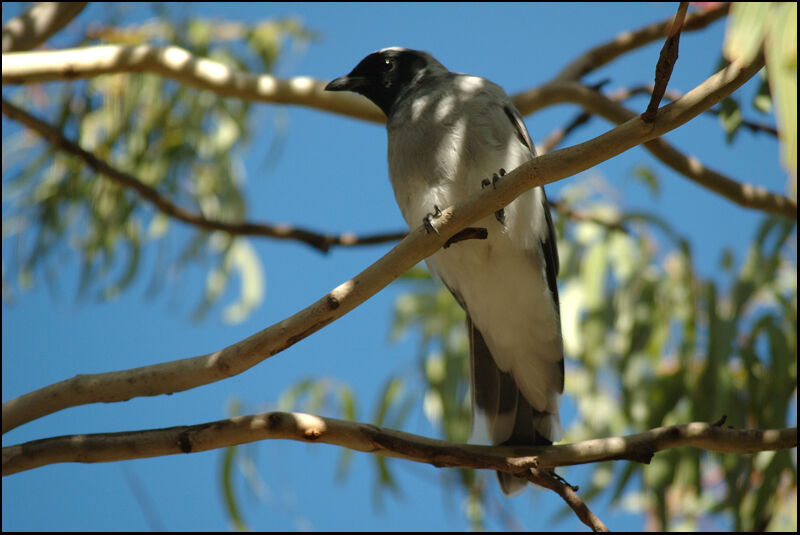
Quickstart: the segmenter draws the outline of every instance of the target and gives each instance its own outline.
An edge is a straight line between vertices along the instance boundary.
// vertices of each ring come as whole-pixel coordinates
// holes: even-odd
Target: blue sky
[[[74,299],[77,263],[67,260],[60,275],[61,295],[55,297],[41,284],[2,307],[3,401],[75,374],[117,370],[203,354],[225,347],[305,307],[379,258],[390,246],[339,249],[324,256],[301,244],[255,239],[254,244],[265,268],[267,289],[264,303],[243,324],[225,325],[217,312],[199,324],[188,321],[205,281],[199,272],[188,274],[177,293],[150,299],[145,295],[146,276],[112,303]],[[602,4],[213,4],[195,3],[191,12],[223,20],[253,21],[270,17],[297,16],[322,39],[287,57],[276,68],[279,76],[308,75],[327,80],[346,73],[368,52],[394,45],[427,50],[451,70],[486,76],[512,93],[540,84],[589,47],[673,14],[678,3]],[[198,423],[226,417],[229,401],[240,400],[249,412],[272,409],[283,389],[303,378],[332,378],[355,386],[359,401],[358,420],[369,421],[379,392],[391,374],[414,368],[417,347],[413,338],[393,343],[389,338],[392,304],[404,288],[393,284],[342,319],[238,377],[180,394],[74,408],[34,421],[3,436],[3,446],[59,434],[118,431]],[[3,530],[227,530],[218,483],[220,451],[97,465],[59,464],[3,478]],[[256,137],[245,159],[249,212],[252,220],[285,221],[326,231],[366,233],[404,228],[386,176],[385,132],[381,126],[301,108],[288,107],[289,128],[282,154],[273,167],[262,166],[270,129]],[[403,492],[398,499],[388,495],[379,509],[372,495],[375,474],[369,454],[356,454],[346,481],[335,482],[337,447],[271,440],[254,448],[264,486],[260,499],[239,488],[248,525],[263,530],[460,530],[468,527],[462,512],[464,496],[441,491],[439,469],[399,462],[393,464]],[[731,247],[739,263],[761,216],[730,203],[671,172],[637,147],[583,175],[601,175],[618,190],[623,206],[663,216],[692,243],[699,271],[712,277],[724,247]],[[666,136],[670,143],[735,178],[784,192],[786,176],[778,165],[776,145],[767,138],[741,131],[735,145],[727,146],[712,117],[703,117]],[[719,21],[705,31],[684,34],[671,88],[687,92],[715,71],[725,24]],[[554,519],[561,501],[545,491],[530,491],[505,503],[527,529],[566,530],[582,529],[573,517]],[[610,77],[609,89],[651,82],[660,41],[627,56],[588,77],[589,83]],[[575,106],[561,105],[525,118],[536,143],[575,116]],[[598,501],[589,504],[612,530],[642,530],[643,518]],[[649,164],[661,179],[662,193],[656,199],[630,177],[638,164]],[[571,144],[598,135],[610,126],[596,119],[567,141]],[[432,431],[419,407],[405,430],[430,435]],[[259,103],[254,111],[260,124],[271,125],[276,107]],[[92,3],[80,16],[87,20],[98,19],[107,6]],[[18,12],[21,6],[3,4],[3,22]],[[150,15],[139,7],[131,9],[131,23]],[[549,196],[556,199],[567,180],[548,187]],[[490,521],[489,529],[503,529],[503,525]],[[9,244],[3,240],[4,264]],[[153,265],[152,252],[143,272]],[[646,100],[632,103],[644,110]]]

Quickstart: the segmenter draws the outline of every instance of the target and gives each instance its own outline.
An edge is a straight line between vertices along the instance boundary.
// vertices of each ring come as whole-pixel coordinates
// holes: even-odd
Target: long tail
[[[472,434],[470,443],[490,443],[496,445],[549,445],[553,442],[547,438],[552,432],[552,414],[535,409],[523,396],[510,373],[501,371],[497,366],[480,332],[467,315],[467,326],[470,338],[471,373],[472,391]],[[526,487],[527,480],[502,472],[497,472],[498,481],[504,494],[509,495],[516,494]]]

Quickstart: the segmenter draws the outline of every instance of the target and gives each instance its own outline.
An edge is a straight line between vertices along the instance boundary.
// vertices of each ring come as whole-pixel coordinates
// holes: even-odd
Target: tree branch
[[[673,22],[673,16],[668,19],[637,30],[624,32],[618,35],[615,39],[591,49],[573,61],[554,77],[552,81],[577,81],[588,73],[605,65],[622,55],[664,37]],[[713,22],[727,15],[730,8],[729,2],[713,6],[705,10],[693,12],[686,17],[683,27],[686,32],[704,28]]]
[[[441,467],[500,470],[528,479],[535,484],[557,492],[583,522],[595,531],[608,531],[604,524],[594,515],[571,487],[549,473],[551,468],[613,460],[626,460],[648,463],[656,452],[682,446],[689,446],[712,451],[735,453],[749,453],[787,449],[797,446],[797,428],[773,430],[737,430],[699,422],[677,426],[661,427],[640,434],[591,440],[570,444],[533,447],[504,447],[457,444],[367,424],[300,413],[271,412],[188,426],[125,432],[60,436],[4,447],[2,451],[2,472],[5,476],[51,464],[66,462],[108,462],[205,451],[270,439],[288,439],[303,442],[319,442],[389,457],[394,457]]]
[[[572,176],[644,142],[648,142],[683,124],[730,94],[758,72],[763,65],[763,57],[757,57],[748,65],[730,65],[678,100],[660,109],[652,123],[646,124],[638,116],[594,139],[532,159],[506,175],[496,188],[488,188],[443,211],[436,221],[439,234],[429,233],[420,225],[383,257],[352,279],[342,284],[305,309],[233,345],[206,355],[116,372],[76,376],[7,401],[2,408],[2,428],[4,432],[37,418],[70,407],[89,403],[123,401],[139,396],[150,396],[182,391],[236,375],[303,339],[356,307],[420,261],[434,253],[460,230],[504,207],[526,190]]]
[[[621,102],[637,94],[651,94],[653,90],[653,85],[641,85],[628,88],[619,88],[609,95],[610,99],[616,102]],[[775,137],[779,136],[776,128],[770,124],[748,120],[743,118],[741,121],[740,126],[744,127],[755,133],[763,132],[771,135]],[[669,90],[665,92],[664,97],[672,101],[676,100],[681,97],[681,93],[673,90]],[[704,113],[718,115],[722,113],[720,109],[715,108],[711,108]]]
[[[554,209],[570,220],[578,222],[584,222],[588,221],[612,230],[629,234],[628,228],[619,220],[614,220],[602,219],[586,213],[572,209],[569,205],[559,200],[548,200],[548,204]]]
[[[332,246],[355,246],[379,244],[399,241],[408,234],[404,231],[359,236],[351,232],[338,235],[326,234],[286,224],[273,224],[246,222],[226,222],[207,219],[200,214],[190,212],[176,205],[167,197],[161,195],[157,190],[130,174],[120,171],[95,155],[81,148],[78,143],[67,138],[56,128],[2,98],[2,111],[7,117],[20,123],[42,136],[56,148],[81,158],[87,165],[119,186],[134,191],[163,214],[205,230],[219,230],[234,235],[264,236],[279,239],[300,241],[326,254]],[[565,216],[576,221],[590,220],[602,225],[626,232],[625,228],[619,223],[603,221],[570,209],[567,205],[558,201],[550,201],[550,205]],[[467,236],[454,235],[445,247],[464,239],[472,239],[480,236],[473,233]]]
[[[56,128],[2,98],[2,113],[11,119],[19,122],[48,140],[54,147],[81,158],[87,165],[119,186],[133,191],[150,203],[158,210],[166,215],[205,230],[219,230],[235,235],[265,236],[278,239],[301,241],[325,253],[333,246],[369,245],[401,240],[406,232],[385,233],[361,236],[350,233],[338,235],[324,234],[286,224],[273,224],[242,222],[229,222],[210,220],[200,214],[191,212],[175,204],[156,190],[130,174],[120,171],[79,146],[77,142],[68,139]]]
[[[3,54],[2,71],[2,85],[23,84],[93,77],[104,74],[148,72],[173,79],[191,87],[209,90],[219,95],[253,101],[300,105],[378,123],[385,123],[385,117],[378,107],[365,98],[351,93],[323,91],[326,83],[309,77],[296,77],[284,80],[268,75],[254,75],[230,68],[219,62],[195,56],[184,49],[175,46],[161,47],[146,45],[129,46],[113,45],[96,46],[61,50]]]
[[[40,2],[33,5],[22,14],[8,21],[2,31],[2,50],[4,54],[8,52],[31,50],[43,43],[74,19],[86,6],[89,2]]]
[[[644,148],[667,165],[701,186],[711,190],[744,207],[759,210],[792,219],[797,219],[797,202],[783,195],[770,192],[761,187],[746,183],[741,183],[705,166],[696,158],[684,155],[663,139],[657,138],[643,144]],[[637,116],[637,114],[605,96],[577,82],[550,82],[524,94],[526,112],[555,104],[568,102],[578,104],[588,112],[602,117],[616,124],[622,124]]]
[[[689,4],[689,2],[681,2],[669,30],[667,37],[660,53],[656,68],[654,84],[652,95],[646,111],[642,114],[642,118],[645,122],[649,122],[653,119],[667,88],[668,83],[679,54],[679,46],[680,34]]]
[[[195,88],[212,90],[217,94],[253,101],[300,105],[378,123],[385,123],[385,115],[366,98],[346,92],[324,92],[325,83],[305,76],[282,80],[269,75],[253,75],[232,69],[219,62],[197,57],[180,47],[101,45],[97,46],[62,50],[4,54],[2,68],[2,85],[24,84],[92,77],[103,74],[129,72],[147,72],[159,74]],[[555,81],[577,79],[570,72],[582,70],[586,72],[610,62],[618,56],[662,37],[667,20],[630,33],[622,34],[611,42],[591,50],[576,60],[556,77]],[[701,29],[727,14],[728,5],[724,4],[718,8],[689,14],[684,25],[686,31]],[[515,101],[525,100],[523,92]]]
[[[620,459],[648,464],[655,452],[682,446],[690,446],[710,451],[741,454],[797,448],[797,428],[766,430],[753,429],[737,430],[700,422],[655,428],[646,432],[622,437],[599,438],[570,444],[543,446],[487,446],[453,443],[368,424],[301,413],[269,412],[192,425],[136,431],[58,436],[2,447],[2,472],[5,476],[51,464],[70,462],[94,463],[146,458],[185,453],[195,453],[269,439],[288,439],[303,442],[317,442],[344,447],[354,450],[444,467],[497,470],[525,477],[530,467],[540,470]]]
[[[178,47],[166,47],[105,45],[85,48],[54,51],[3,54],[2,84],[16,84],[89,77],[108,73],[131,72],[150,72],[174,79],[192,87],[211,90],[218,94],[256,101],[300,105],[383,124],[386,118],[375,105],[361,96],[344,92],[324,92],[325,83],[308,77],[299,77],[283,80],[267,75],[258,76],[231,69],[220,63],[195,56]],[[591,50],[573,62],[550,82],[542,86],[513,95],[512,100],[524,116],[544,107],[562,102],[576,102],[591,112],[608,118],[609,113],[619,118],[611,121],[619,124],[631,118],[632,111],[619,114],[619,110],[607,110],[608,99],[571,81],[629,51],[662,37],[673,18],[630,33],[622,34],[612,41]],[[796,201],[749,184],[741,184],[699,164],[696,160],[682,155],[671,147],[663,145],[653,150],[661,141],[645,147],[665,163],[694,181],[744,206],[793,218],[797,218]],[[716,8],[686,15],[683,31],[701,29],[728,13],[728,4]],[[596,98],[585,97],[586,93],[595,93]],[[383,240],[386,236],[380,235],[374,240]]]
[[[527,475],[528,479],[534,484],[551,490],[558,494],[575,513],[581,521],[595,532],[608,532],[609,530],[603,522],[594,514],[577,494],[577,488],[572,487],[559,478],[545,471],[540,470],[536,468],[530,468]]]

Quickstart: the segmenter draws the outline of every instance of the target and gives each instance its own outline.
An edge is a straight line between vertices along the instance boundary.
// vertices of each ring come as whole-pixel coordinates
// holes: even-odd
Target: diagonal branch
[[[530,468],[527,475],[528,479],[534,484],[548,489],[558,494],[575,513],[581,521],[595,532],[609,532],[607,526],[592,512],[581,498],[577,495],[577,487],[574,488],[563,481],[559,477],[537,468]]]
[[[83,160],[87,165],[119,186],[134,191],[158,210],[166,215],[205,230],[219,230],[235,235],[265,236],[278,239],[301,241],[325,253],[333,246],[345,246],[368,245],[400,240],[405,236],[406,232],[385,233],[361,236],[350,233],[339,235],[324,234],[286,224],[272,224],[241,222],[229,222],[210,220],[200,214],[191,212],[175,204],[156,190],[130,174],[120,171],[93,154],[83,149],[75,142],[65,137],[59,130],[2,98],[2,113],[46,138],[54,147],[77,156]]]
[[[40,2],[33,5],[22,14],[8,21],[4,26],[2,32],[2,52],[26,51],[35,48],[46,41],[70,22],[85,8],[88,2]]]
[[[352,279],[342,284],[303,310],[237,343],[206,355],[121,371],[77,376],[9,400],[2,407],[2,428],[4,432],[37,418],[69,407],[96,402],[126,401],[136,396],[151,396],[182,391],[233,376],[244,371],[310,335],[362,303],[409,269],[438,250],[454,235],[474,222],[490,215],[511,202],[526,190],[572,176],[644,142],[648,142],[685,123],[734,91],[757,73],[763,65],[763,57],[757,57],[748,65],[730,65],[678,100],[660,109],[652,123],[646,124],[638,116],[598,137],[575,146],[545,154],[529,161],[512,171],[494,188],[488,188],[445,210],[437,221],[438,234],[425,232],[423,224],[416,228],[392,250]]]

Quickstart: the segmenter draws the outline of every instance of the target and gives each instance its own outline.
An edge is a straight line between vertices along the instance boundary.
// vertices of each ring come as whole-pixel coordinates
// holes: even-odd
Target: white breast
[[[562,354],[559,320],[547,285],[541,243],[548,231],[541,207],[543,193],[537,188],[523,194],[505,209],[505,225],[490,216],[471,225],[488,229],[488,239],[460,241],[434,255],[427,261],[449,288],[458,294],[485,340],[499,368],[511,372],[524,395],[536,409],[556,413]],[[444,209],[479,191],[483,180],[502,168],[509,172],[532,157],[530,152],[517,138],[516,131],[504,111],[505,93],[497,86],[481,78],[451,75],[453,81],[445,92],[441,83],[436,85],[436,91],[422,91],[415,99],[396,110],[388,124],[390,177],[398,204],[410,228],[418,227],[435,204]]]

